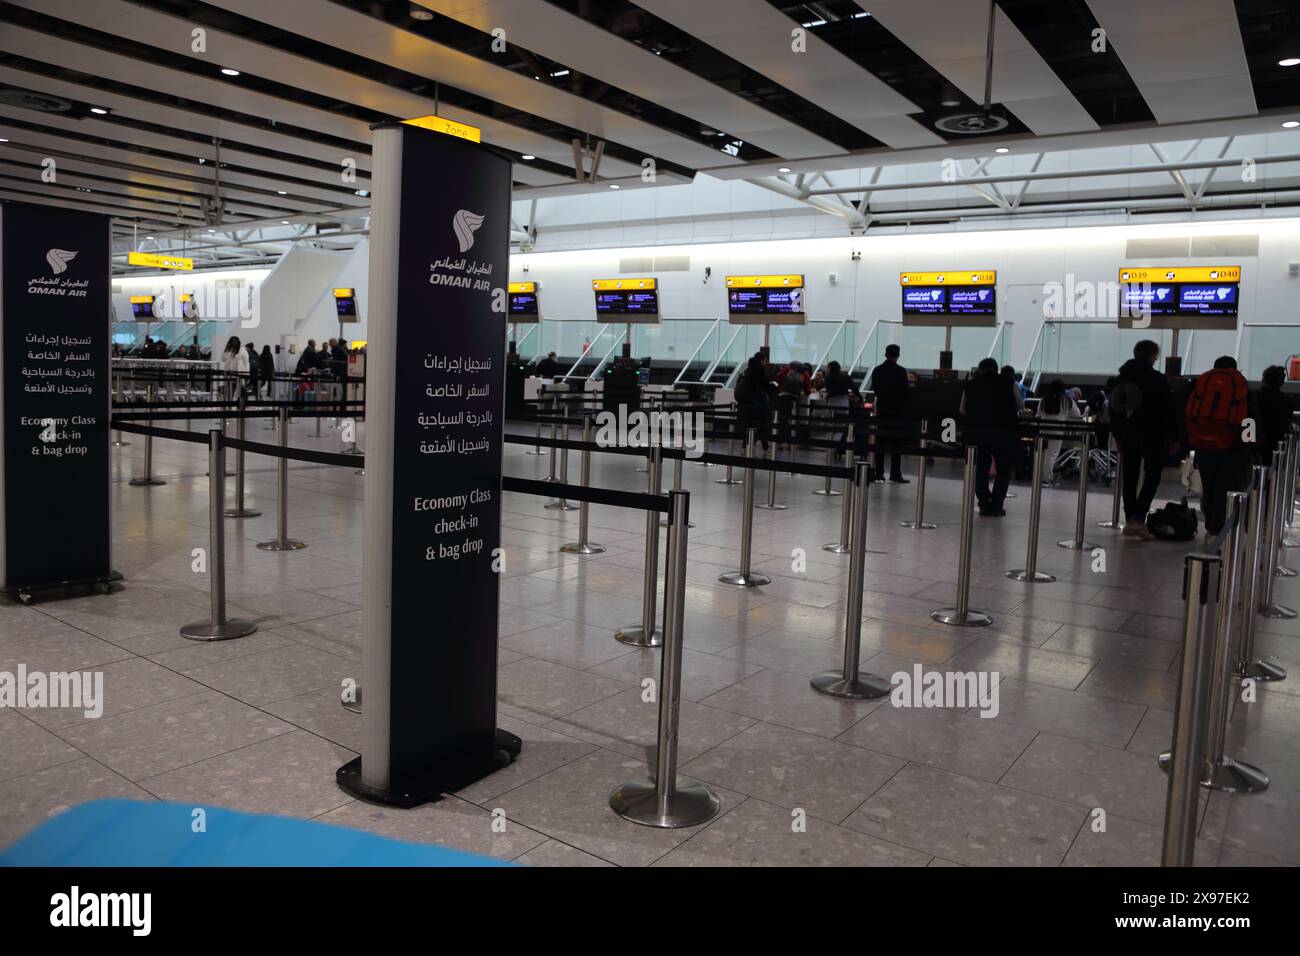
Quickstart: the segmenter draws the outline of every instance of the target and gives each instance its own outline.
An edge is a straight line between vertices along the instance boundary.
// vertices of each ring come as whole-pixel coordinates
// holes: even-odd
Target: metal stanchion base
[[[946,625],[962,627],[971,627],[988,626],[993,622],[991,616],[981,611],[975,610],[967,610],[964,615],[959,613],[956,608],[943,608],[931,612],[930,616],[933,620]]]
[[[819,693],[834,697],[855,700],[875,699],[889,694],[892,686],[889,681],[876,675],[865,672],[859,672],[856,678],[846,680],[840,670],[820,674],[810,680],[810,686]]]
[[[1262,607],[1259,612],[1261,616],[1267,617],[1273,619],[1293,619],[1297,617],[1297,611],[1289,607],[1275,603],[1271,603]]]
[[[743,480],[734,478],[723,478],[714,480],[714,484],[725,485],[739,485],[743,484]]]
[[[812,494],[821,496],[834,497],[842,496],[842,492],[834,489],[828,490],[823,488],[814,490]]]
[[[666,528],[670,525],[666,517],[662,517],[659,522],[659,527]],[[692,528],[697,527],[693,521],[687,521],[687,528]]]
[[[747,573],[740,571],[729,572],[719,576],[718,580],[722,583],[740,587],[752,587],[764,585],[771,583],[771,577],[763,573],[751,571]]]
[[[213,625],[209,622],[201,622],[182,626],[179,632],[182,637],[193,640],[215,641],[232,639],[250,635],[258,630],[255,622],[233,619],[217,625]]]
[[[925,522],[918,523],[913,520],[899,521],[899,527],[918,530],[927,530],[936,529],[937,526],[933,523]]]
[[[343,708],[351,713],[362,714],[362,687],[358,686],[356,689],[356,697],[355,701],[348,701],[340,697],[340,703]]]
[[[1274,572],[1277,577],[1289,578],[1296,577],[1297,573],[1295,570],[1283,565],[1278,565]]]
[[[262,542],[256,545],[257,549],[267,551],[294,551],[306,548],[307,544],[303,542],[294,540],[288,540],[281,542],[277,540]]]
[[[662,627],[655,627],[650,638],[646,640],[644,627],[638,624],[621,628],[614,635],[616,640],[629,646],[646,647],[659,647],[663,645],[664,636]]]
[[[552,477],[549,476],[538,479],[543,482],[550,483],[559,483],[560,479],[557,477]]]
[[[787,510],[788,505],[778,502],[770,505],[763,503],[754,506],[759,509],[776,511],[781,510]]]
[[[545,454],[539,447],[534,449],[524,451],[524,455],[541,456]]]
[[[544,509],[552,510],[574,511],[579,510],[579,506],[571,503],[566,500],[556,500],[544,505]]]
[[[1108,521],[1097,522],[1096,527],[1113,529],[1121,531],[1124,525],[1122,521],[1116,521],[1106,520]]]
[[[1256,659],[1249,662],[1244,669],[1238,671],[1239,676],[1252,679],[1257,681],[1272,682],[1285,680],[1287,676],[1285,669],[1281,667],[1260,659]]]
[[[158,486],[163,485],[167,482],[163,480],[155,478],[136,478],[129,481],[129,485],[138,487],[145,486]]]
[[[563,553],[568,553],[584,555],[590,555],[603,553],[608,549],[604,546],[599,544],[583,543],[570,543],[562,546],[557,550]]]
[[[692,461],[688,459],[687,463],[696,465],[702,467],[713,467],[713,463],[704,461]]]
[[[125,441],[118,440],[111,443],[113,447],[122,447],[130,445],[132,443]]]
[[[1080,551],[1090,551],[1096,548],[1097,545],[1085,541],[1081,542],[1077,542],[1071,539],[1057,541],[1057,546],[1064,549]]]
[[[1030,583],[1051,583],[1057,580],[1055,576],[1039,571],[1035,571],[1031,574],[1027,573],[1025,569],[1012,569],[1005,572],[1006,577],[1013,580]]]
[[[243,508],[241,509],[228,509],[224,511],[224,516],[231,518],[243,518],[261,516],[262,511],[254,509]]]
[[[720,798],[706,786],[678,776],[676,780],[676,790],[668,797],[666,812],[660,813],[655,782],[648,780],[630,781],[621,785],[612,792],[609,801],[611,809],[622,818],[641,825],[662,828],[679,828],[700,825],[713,818],[720,811]]]
[[[827,544],[822,546],[822,550],[832,553],[841,554],[849,553],[851,549],[847,544],[836,542]]]
[[[1225,756],[1215,765],[1207,766],[1199,784],[1204,788],[1225,792],[1261,792],[1267,789],[1270,780],[1265,772],[1255,766],[1234,760]],[[1172,757],[1172,752],[1166,751],[1158,755],[1157,760],[1158,764],[1163,771],[1168,772]]]
[[[354,475],[365,476],[366,473],[364,469],[358,469],[354,471]]]

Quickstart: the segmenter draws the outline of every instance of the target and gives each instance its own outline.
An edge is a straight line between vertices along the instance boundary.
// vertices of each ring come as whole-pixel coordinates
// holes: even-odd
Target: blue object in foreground
[[[0,855],[0,866],[138,867],[151,866],[464,867],[511,865],[491,858],[435,846],[403,842],[352,829],[308,821],[183,804],[103,798],[79,805],[40,825]],[[203,810],[204,832],[195,832],[197,809]]]

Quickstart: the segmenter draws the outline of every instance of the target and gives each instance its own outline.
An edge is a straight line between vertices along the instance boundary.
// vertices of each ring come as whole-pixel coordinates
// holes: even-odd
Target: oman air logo
[[[474,245],[474,238],[473,233],[479,229],[485,220],[485,216],[476,214],[462,208],[453,217],[452,226],[459,244],[459,251],[463,253],[469,250]]]
[[[52,248],[47,251],[46,259],[54,275],[59,275],[66,271],[68,267],[68,263],[78,255],[77,251],[64,250],[56,248]]]

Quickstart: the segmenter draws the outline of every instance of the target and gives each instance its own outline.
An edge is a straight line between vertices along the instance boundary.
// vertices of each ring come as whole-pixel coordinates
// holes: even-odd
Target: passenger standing
[[[244,346],[247,352],[249,371],[248,384],[248,388],[254,398],[257,396],[260,382],[260,365],[259,358],[254,343],[250,341]]]
[[[1178,430],[1172,393],[1166,377],[1154,367],[1160,353],[1158,343],[1143,339],[1134,346],[1134,356],[1120,368],[1116,386],[1110,400],[1112,429],[1120,448],[1123,476],[1123,496],[1126,519],[1123,534],[1147,540],[1155,538],[1146,525],[1146,519],[1160,482],[1165,461],[1178,449]]]
[[[907,407],[909,383],[906,369],[899,364],[901,349],[897,344],[889,344],[885,351],[885,361],[874,368],[870,378],[870,388],[875,394],[875,415],[877,422],[886,427],[896,428],[904,424],[904,415]],[[898,439],[877,437],[877,450],[875,454],[874,467],[877,482],[883,481],[883,452],[885,448],[898,448]],[[896,451],[891,451],[890,481],[896,483],[908,483],[901,473],[901,454]]]
[[[226,392],[226,400],[234,400],[240,386],[240,382],[247,374],[249,369],[247,353],[242,349],[240,339],[236,336],[231,336],[219,360],[219,367],[227,377]]]
[[[1047,384],[1046,393],[1040,402],[1036,413],[1039,419],[1059,423],[1082,419],[1081,411],[1066,389],[1062,380],[1056,379]],[[1046,475],[1044,480],[1048,483],[1055,483],[1056,468],[1062,446],[1062,439],[1058,437],[1049,437],[1046,443],[1045,459]],[[1054,433],[1060,429],[1053,428]]]
[[[1257,445],[1261,459],[1260,463],[1267,467],[1271,465],[1273,451],[1285,437],[1292,423],[1294,410],[1290,399],[1282,390],[1286,377],[1285,368],[1274,365],[1265,369],[1262,376],[1262,385],[1257,397],[1258,426]]]
[[[827,364],[827,371],[824,377],[824,387],[826,395],[826,403],[831,416],[842,419],[846,417],[851,405],[851,396],[858,396],[858,391],[851,377],[842,371],[841,364],[833,360]],[[847,427],[841,422],[836,433],[837,448],[836,457],[842,455],[846,442]]]
[[[746,369],[738,380],[735,395],[737,410],[738,438],[744,443],[749,428],[753,428],[765,451],[768,446],[768,430],[772,421],[773,387],[768,378],[767,359],[762,352],[749,358]]]
[[[1205,520],[1207,539],[1219,535],[1226,518],[1226,493],[1236,491],[1247,491],[1250,481],[1250,453],[1242,438],[1243,421],[1250,415],[1248,385],[1232,356],[1222,356],[1214,361],[1214,367],[1197,377],[1187,401],[1184,419],[1196,467],[1200,473],[1202,489],[1201,504]]]
[[[264,383],[267,397],[271,399],[274,385],[274,377],[276,370],[275,360],[272,354],[270,345],[264,345],[258,360],[260,379]]]
[[[1019,419],[1014,392],[1014,381],[1002,375],[995,359],[986,358],[980,362],[976,374],[966,383],[961,400],[961,412],[975,439],[977,450],[975,490],[981,516],[1005,516],[1004,502],[1013,467],[1013,454],[1016,443],[1016,431]],[[991,489],[989,483],[990,471],[996,466],[996,474]]]

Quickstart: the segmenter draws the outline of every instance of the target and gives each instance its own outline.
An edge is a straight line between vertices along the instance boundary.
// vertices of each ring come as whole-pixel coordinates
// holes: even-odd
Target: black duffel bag
[[[1146,524],[1148,528],[1157,539],[1175,541],[1189,541],[1195,539],[1198,529],[1198,519],[1196,511],[1188,507],[1186,497],[1179,502],[1171,502],[1148,516]]]

